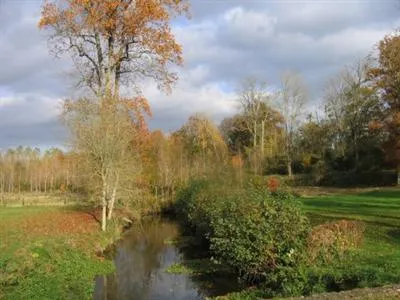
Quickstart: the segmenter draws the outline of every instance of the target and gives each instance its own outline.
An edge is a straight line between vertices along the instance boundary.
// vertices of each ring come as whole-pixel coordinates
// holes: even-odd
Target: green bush
[[[226,201],[217,218],[212,218],[211,223],[213,234],[210,239],[212,250],[219,258],[238,270],[240,275],[248,281],[265,282],[275,285],[279,284],[285,276],[293,272],[299,265],[303,258],[305,243],[309,230],[308,221],[299,208],[299,204],[295,198],[288,193],[281,192],[271,193],[264,189],[256,189],[252,188],[238,193],[231,197],[230,201]]]
[[[202,238],[206,238],[211,230],[210,225],[210,211],[208,210],[209,206],[213,204],[212,197],[204,192],[210,188],[210,183],[204,180],[192,181],[186,188],[180,190],[177,195],[177,200],[175,206],[175,208],[181,220],[185,222],[195,230],[196,235]]]
[[[257,185],[249,186],[244,189],[238,189],[234,187],[220,186],[203,181],[195,181],[179,193],[176,207],[181,216],[194,228],[196,232],[209,241],[210,247],[216,259],[223,262],[237,270],[239,275],[247,281],[252,282],[265,282],[277,289],[285,282],[285,277],[292,278],[304,257],[306,242],[309,230],[308,221],[301,211],[297,200],[291,194],[284,192],[270,192],[264,187]]]

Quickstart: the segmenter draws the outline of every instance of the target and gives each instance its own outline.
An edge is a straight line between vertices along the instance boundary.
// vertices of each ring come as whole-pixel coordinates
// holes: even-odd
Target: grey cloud
[[[65,91],[65,85],[62,81],[60,74],[69,68],[70,64],[63,60],[56,60],[49,55],[47,48],[47,43],[44,34],[39,31],[37,25],[40,8],[40,1],[3,1],[0,7],[0,20],[4,15],[8,23],[3,22],[0,32],[1,36],[0,51],[0,85],[6,86],[16,93],[21,93],[40,92],[49,95],[62,95]]]
[[[16,147],[20,145],[27,146],[45,148],[56,145],[59,146],[63,145],[67,135],[65,129],[56,118],[45,122],[30,124],[7,124],[1,125],[0,136],[0,149],[3,148]]]
[[[399,24],[400,6],[397,1],[299,1],[191,0],[193,18],[183,25],[176,24],[175,32],[184,49],[185,67],[180,73],[181,80],[172,95],[166,97],[153,89],[144,89],[152,105],[154,117],[150,122],[151,128],[162,128],[169,131],[178,129],[189,116],[198,110],[208,112],[216,122],[232,112],[230,94],[237,82],[247,76],[254,75],[278,85],[279,73],[287,69],[294,69],[301,72],[313,90],[313,100],[317,100],[326,79],[344,65],[369,52],[372,43]],[[15,146],[20,144],[43,145],[61,145],[66,135],[63,127],[58,123],[54,109],[55,100],[73,94],[71,77],[64,76],[71,66],[69,59],[55,60],[49,55],[45,37],[37,28],[41,1],[26,1],[0,0],[0,147]],[[15,103],[2,105],[1,98],[15,98]]]

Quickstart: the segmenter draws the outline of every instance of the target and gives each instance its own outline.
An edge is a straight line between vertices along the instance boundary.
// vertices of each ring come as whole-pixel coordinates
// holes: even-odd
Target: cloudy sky
[[[192,0],[192,18],[186,22],[174,22],[174,33],[184,49],[185,66],[180,71],[180,80],[171,95],[163,95],[151,83],[142,89],[152,105],[153,117],[150,123],[152,128],[161,128],[167,131],[177,129],[188,116],[196,112],[205,112],[217,122],[235,112],[235,87],[239,81],[248,76],[255,76],[274,85],[278,84],[280,72],[291,69],[302,73],[312,92],[309,107],[317,106],[325,81],[344,65],[368,54],[382,37],[400,25],[400,2],[384,0],[336,0],[326,1],[310,0],[306,1],[286,0],[277,1],[259,0]],[[48,54],[45,34],[37,30],[41,1],[29,0],[0,0],[0,148],[26,145],[44,147],[63,146],[66,134],[58,119],[60,100],[74,93],[69,75],[72,69],[68,58],[56,60]]]

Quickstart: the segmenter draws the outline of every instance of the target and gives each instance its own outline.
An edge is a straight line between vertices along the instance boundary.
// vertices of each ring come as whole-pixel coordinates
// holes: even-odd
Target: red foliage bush
[[[272,178],[268,178],[267,183],[268,190],[271,192],[276,192],[280,186],[280,182],[279,179],[278,179],[274,177],[270,177]]]

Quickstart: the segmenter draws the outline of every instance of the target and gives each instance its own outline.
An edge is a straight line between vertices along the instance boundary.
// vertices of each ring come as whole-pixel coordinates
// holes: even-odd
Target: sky
[[[191,19],[187,21],[178,20],[173,22],[173,31],[178,41],[183,46],[184,66],[179,71],[179,81],[170,95],[164,95],[150,80],[141,88],[150,103],[153,113],[149,126],[153,129],[160,128],[166,131],[178,129],[190,115],[198,112],[205,113],[216,122],[237,112],[236,85],[250,75],[266,82],[272,86],[278,86],[281,73],[290,70],[301,73],[311,92],[308,107],[311,110],[319,105],[324,86],[329,78],[333,76],[343,67],[369,54],[375,49],[377,42],[400,25],[400,2],[395,0],[325,0],[283,0],[279,1],[257,0],[191,0]],[[46,148],[54,146],[63,147],[67,136],[66,130],[59,121],[60,102],[75,93],[71,76],[72,66],[68,56],[57,60],[48,53],[46,33],[39,31],[37,26],[42,0],[0,0],[0,150],[20,145]]]

